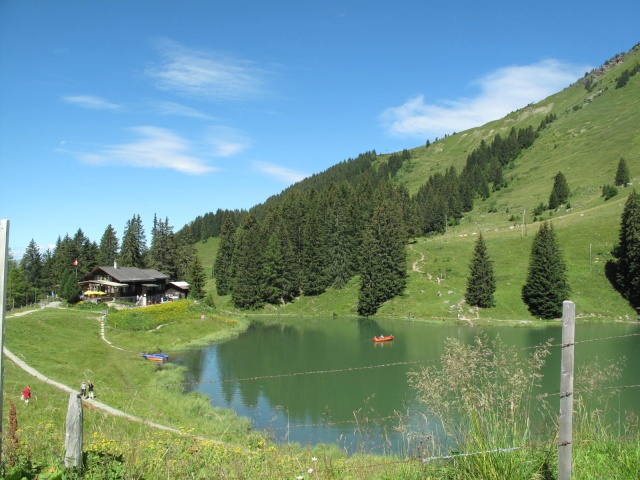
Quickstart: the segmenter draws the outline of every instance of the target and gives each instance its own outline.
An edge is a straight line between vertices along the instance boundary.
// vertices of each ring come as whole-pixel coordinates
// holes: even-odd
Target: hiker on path
[[[93,399],[94,397],[94,385],[92,381],[90,380],[87,381],[88,390],[88,394],[90,399]]]
[[[83,381],[81,385],[81,394],[82,398],[86,398],[86,383]]]
[[[22,397],[25,403],[28,404],[30,399],[31,393],[29,385],[28,385],[24,388]]]

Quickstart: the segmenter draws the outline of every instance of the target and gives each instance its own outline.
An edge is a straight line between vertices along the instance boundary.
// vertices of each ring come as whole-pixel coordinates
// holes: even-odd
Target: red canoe
[[[373,337],[373,342],[383,342],[395,340],[393,335],[387,335],[385,336]]]

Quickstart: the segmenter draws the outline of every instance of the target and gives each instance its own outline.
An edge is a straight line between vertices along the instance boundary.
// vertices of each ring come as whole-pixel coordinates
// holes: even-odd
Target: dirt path
[[[166,431],[190,438],[194,438],[223,444],[226,442],[222,442],[208,438],[188,434],[181,430],[152,422],[126,413],[120,410],[116,409],[94,399],[83,399],[83,406],[103,411],[111,415],[127,419],[157,429]],[[77,390],[49,378],[33,368],[4,347],[3,351],[6,357],[29,374],[43,382],[69,394],[80,394]],[[38,310],[30,310],[7,316],[7,318],[23,316]],[[125,350],[113,345],[104,337],[103,322],[101,322],[101,337],[112,347]]]

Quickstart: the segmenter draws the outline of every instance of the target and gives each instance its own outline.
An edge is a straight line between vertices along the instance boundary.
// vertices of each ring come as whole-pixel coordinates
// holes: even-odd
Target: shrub
[[[602,197],[604,197],[605,201],[610,199],[611,198],[612,198],[618,194],[618,191],[614,186],[607,184],[602,187]]]

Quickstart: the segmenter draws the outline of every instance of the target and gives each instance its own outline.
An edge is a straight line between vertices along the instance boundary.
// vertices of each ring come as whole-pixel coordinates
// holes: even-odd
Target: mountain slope
[[[640,75],[634,75],[624,87],[616,88],[617,77],[640,61],[640,49],[637,45],[629,54],[617,58],[557,94],[480,127],[452,134],[430,145],[414,148],[396,177],[413,195],[435,172],[442,172],[452,164],[461,173],[469,154],[484,140],[489,143],[498,132],[504,139],[512,128],[536,127],[551,112],[558,118],[541,131],[533,146],[523,152],[510,170],[503,172],[509,185],[484,201],[477,199],[474,209],[444,235],[419,239],[409,247],[408,282],[405,293],[382,306],[377,315],[419,318],[490,318],[510,320],[526,320],[531,318],[520,296],[528,265],[531,242],[538,227],[531,214],[537,205],[547,203],[555,175],[560,171],[565,175],[571,191],[570,208],[551,213],[545,212],[541,217],[553,220],[567,265],[572,293],[570,299],[576,303],[578,314],[617,318],[634,317],[634,312],[604,277],[604,264],[618,236],[620,217],[629,188],[619,190],[618,195],[606,202],[601,196],[601,186],[613,183],[618,161],[623,156],[627,162],[635,185],[640,178]],[[465,305],[463,299],[475,235],[483,231],[489,254],[494,261],[497,282],[496,307],[479,312]],[[357,300],[357,278],[344,289],[325,293],[317,297],[304,297],[289,305],[277,308],[281,313],[302,314],[354,314]],[[229,299],[221,296],[218,300],[219,307],[232,309]],[[198,247],[204,252],[209,248],[210,241]],[[376,162],[385,162],[388,156],[382,154]],[[586,85],[595,81],[595,85],[587,91]]]

